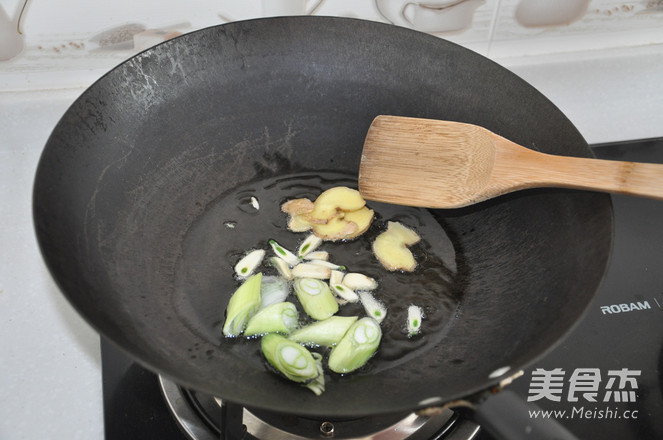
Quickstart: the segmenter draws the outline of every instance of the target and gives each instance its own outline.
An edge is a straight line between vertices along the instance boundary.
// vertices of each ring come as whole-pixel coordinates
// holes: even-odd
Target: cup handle
[[[418,5],[412,2],[407,2],[409,3],[405,3],[400,13],[401,16],[409,25],[414,26],[414,22],[407,16],[407,10],[412,7],[414,8],[418,7]]]
[[[311,15],[315,13],[319,7],[321,7],[325,0],[316,0],[311,8],[304,13],[307,15]]]

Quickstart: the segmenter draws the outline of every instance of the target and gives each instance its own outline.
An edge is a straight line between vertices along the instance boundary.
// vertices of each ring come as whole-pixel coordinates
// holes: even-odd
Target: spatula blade
[[[365,199],[376,201],[410,206],[436,208],[453,208],[465,206],[477,202],[477,192],[488,183],[495,153],[490,136],[481,127],[453,122],[381,115],[375,118],[368,131],[363,149],[359,173],[359,190]]]

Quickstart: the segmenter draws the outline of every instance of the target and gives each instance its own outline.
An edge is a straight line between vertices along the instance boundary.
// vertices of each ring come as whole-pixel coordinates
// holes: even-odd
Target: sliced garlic
[[[343,266],[324,260],[308,260],[308,263],[322,266],[327,267],[333,270],[341,270],[345,269],[345,266]]]
[[[284,279],[289,280],[293,279],[293,275],[289,266],[284,260],[278,257],[271,257],[269,260],[279,273]]]
[[[331,272],[331,268],[323,266],[309,263],[301,263],[291,268],[292,275],[297,278],[306,278],[325,279],[329,279]]]
[[[309,253],[304,256],[304,259],[309,260],[318,260],[327,261],[329,258],[329,253],[326,251],[314,251]]]
[[[261,249],[257,249],[259,250],[254,250],[245,255],[234,267],[235,272],[239,277],[246,278],[252,275],[255,270],[262,262],[265,255],[265,251]]]
[[[350,289],[357,291],[369,291],[373,290],[377,288],[378,284],[373,278],[367,276],[360,273],[347,273],[343,279],[342,284]]]

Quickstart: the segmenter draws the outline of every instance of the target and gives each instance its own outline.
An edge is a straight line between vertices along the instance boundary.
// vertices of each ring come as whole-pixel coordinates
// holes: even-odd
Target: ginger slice
[[[321,193],[314,202],[304,198],[290,200],[281,205],[281,210],[289,215],[288,229],[294,232],[304,232],[312,229],[316,236],[326,241],[335,241],[355,238],[362,234],[369,228],[374,216],[374,211],[365,206],[366,203],[358,191],[347,187],[333,187]]]
[[[302,214],[303,215],[294,215],[289,218],[288,225],[288,229],[293,232],[305,232],[311,230],[312,224],[307,220],[306,216]]]
[[[319,237],[327,241],[336,241],[350,238],[355,236],[359,229],[357,224],[353,222],[348,222],[339,216],[331,218],[326,224],[316,224],[312,225],[313,232]]]
[[[281,210],[286,213],[292,216],[306,214],[312,212],[314,208],[314,204],[311,200],[304,198],[298,199],[293,199],[286,202],[281,205]]]
[[[330,219],[338,214],[338,211],[350,212],[358,210],[365,206],[366,202],[357,190],[340,186],[331,188],[320,194],[314,203],[314,209],[308,214],[312,218],[318,220]]]
[[[387,270],[392,271],[400,270],[410,272],[414,271],[417,265],[415,258],[407,246],[411,246],[421,239],[416,232],[408,228],[397,222],[388,222],[387,230],[379,235],[375,240],[373,244],[373,251],[379,261]]]
[[[374,211],[365,206],[360,209],[355,211],[345,213],[343,220],[348,222],[352,222],[357,224],[357,230],[346,238],[348,239],[355,238],[361,235],[368,230],[371,224],[374,217]]]

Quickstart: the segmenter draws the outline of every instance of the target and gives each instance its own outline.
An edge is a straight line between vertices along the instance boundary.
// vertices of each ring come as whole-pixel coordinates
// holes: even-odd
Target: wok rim
[[[39,227],[41,220],[38,214],[38,185],[44,163],[43,158],[62,122],[66,115],[78,106],[93,89],[127,63],[162,46],[172,44],[177,40],[186,39],[193,35],[205,33],[213,29],[237,26],[257,22],[291,20],[354,21],[365,23],[366,20],[350,18],[315,16],[317,17],[276,17],[253,19],[206,27],[174,38],[140,52],[119,64],[94,81],[67,109],[54,128],[46,143],[38,164],[33,186],[33,223],[40,252],[51,276],[61,292],[76,311],[97,333],[135,361],[149,370],[159,373],[181,385],[203,392],[208,392],[195,381],[184,379],[176,372],[166,371],[141,351],[129,349],[118,342],[119,338],[108,334],[96,323],[87,314],[67,291],[50,259],[46,243],[47,237]],[[588,312],[594,298],[602,286],[612,258],[615,225],[612,198],[606,194],[604,203],[611,216],[607,220],[610,227],[610,237],[608,237],[608,250],[599,281],[592,294],[572,325],[563,330],[558,338],[546,348],[535,354],[528,360],[516,365],[510,365],[507,371],[456,395],[450,395],[446,401],[420,403],[414,408],[409,404],[397,406],[389,405],[392,409],[388,411],[376,411],[370,408],[363,412],[353,409],[351,413],[340,412],[334,416],[363,416],[389,412],[409,411],[434,406],[440,406],[449,401],[467,398],[478,395],[495,386],[503,380],[532,365],[556,349],[578,326]],[[432,40],[441,40],[440,38],[409,29],[378,22],[370,22],[373,27],[398,28],[400,32],[415,35]],[[460,208],[452,211],[474,210],[491,203],[500,203],[506,198],[520,196],[510,194],[493,201],[483,202],[476,207]],[[284,411],[283,413],[311,416],[324,416],[317,411],[304,408],[297,411]],[[254,407],[274,411],[273,407],[256,405],[255,402],[233,399],[233,402],[249,407]],[[479,57],[496,65],[494,61],[477,54],[453,42],[442,40],[446,44],[450,44],[470,53],[472,57]],[[525,81],[520,79],[523,84],[527,84],[544,99],[549,100]],[[593,155],[585,141],[586,153]],[[558,112],[562,113],[552,102],[548,101]],[[569,120],[569,128],[576,129]]]

